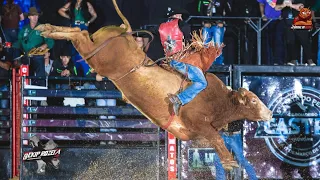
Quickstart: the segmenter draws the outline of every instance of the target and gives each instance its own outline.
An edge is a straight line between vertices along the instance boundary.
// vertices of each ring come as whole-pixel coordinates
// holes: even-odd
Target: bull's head
[[[236,97],[239,103],[238,105],[240,106],[241,112],[243,114],[246,119],[254,121],[264,121],[271,120],[272,118],[272,111],[270,111],[262,101],[253,93],[243,88],[239,88],[238,93]]]

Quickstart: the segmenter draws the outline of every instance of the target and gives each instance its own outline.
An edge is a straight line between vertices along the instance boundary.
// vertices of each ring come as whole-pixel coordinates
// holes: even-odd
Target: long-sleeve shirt
[[[26,25],[21,29],[21,30],[18,35],[18,42],[14,44],[14,47],[19,48],[23,48],[21,49],[25,52],[29,52],[31,49],[39,47],[45,43],[48,47],[50,49],[52,48],[54,44],[54,40],[49,38],[47,38],[40,36],[41,32],[33,29],[31,28],[30,24]]]
[[[50,72],[50,76],[61,76],[61,72],[67,69],[68,70],[70,71],[70,76],[77,76],[77,72],[76,68],[71,61],[69,62],[67,66],[65,66],[63,65],[61,60],[55,60],[53,64],[53,69],[51,73]]]

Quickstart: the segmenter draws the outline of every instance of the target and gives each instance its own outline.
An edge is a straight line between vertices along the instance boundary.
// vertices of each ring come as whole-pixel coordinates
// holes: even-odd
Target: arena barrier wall
[[[257,94],[262,101],[273,111],[273,117],[272,121],[261,123],[256,123],[245,120],[243,131],[244,153],[249,162],[253,165],[258,177],[262,179],[280,179],[285,177],[289,179],[301,178],[305,179],[310,178],[316,179],[320,178],[319,159],[319,142],[320,90],[320,79],[319,77],[320,67],[300,66],[234,66],[234,88],[244,87]]]
[[[48,83],[60,81],[73,89],[40,89],[36,86],[32,86],[22,83],[21,90],[21,102],[24,102],[21,107],[21,137],[20,142],[21,146],[20,159],[16,162],[18,171],[21,179],[40,179],[44,177],[48,179],[137,179],[166,179],[167,173],[167,164],[165,156],[165,133],[154,125],[132,106],[121,101],[121,93],[116,90],[110,90],[84,89],[84,82],[92,88],[96,79],[84,78],[49,78]],[[25,153],[41,149],[61,149],[61,153],[59,157],[51,159],[46,159],[31,161],[24,161]],[[97,102],[97,98],[99,100],[106,99],[104,106],[89,105],[88,102]],[[34,77],[22,77],[21,82],[32,82]],[[35,136],[39,138],[41,144],[34,140]],[[48,105],[41,104],[43,100],[47,100]],[[33,147],[32,144],[37,144],[37,147]],[[59,165],[55,167],[58,161]]]
[[[12,113],[11,109],[12,105],[12,99],[11,90],[10,88],[12,87],[11,83],[12,81],[8,79],[0,78],[0,132],[0,180],[4,179],[8,179],[11,175],[12,171],[11,165],[12,167],[11,160],[12,156],[11,152],[12,140],[11,136],[12,120]]]
[[[81,84],[95,80],[86,80],[81,78],[67,79],[68,84],[72,84],[76,88],[71,90],[51,89],[19,89],[20,77],[13,76],[12,92],[16,95],[11,99],[16,104],[12,108],[13,119],[12,138],[12,158],[13,174],[15,171],[27,178],[47,177],[45,179],[64,178],[80,178],[84,179],[100,177],[120,178],[153,179],[168,179],[170,167],[169,158],[169,136],[161,130],[152,124],[131,106],[120,101],[121,95],[117,90],[100,91],[91,89],[87,90],[81,89]],[[244,154],[246,158],[253,166],[259,178],[268,179],[280,179],[286,170],[295,168],[299,171],[294,171],[294,177],[301,177],[298,172],[304,172],[309,171],[313,178],[319,178],[318,157],[319,111],[320,103],[317,99],[320,87],[319,67],[289,66],[216,66],[209,70],[216,74],[222,81],[236,89],[240,87],[244,87],[256,93],[259,97],[274,113],[274,117],[272,121],[265,123],[255,123],[244,120],[243,137]],[[183,142],[177,141],[176,179],[215,179],[215,172],[212,168],[212,159],[215,155],[214,150],[207,147],[194,147],[192,142]],[[44,176],[36,172],[39,168],[38,163],[22,161],[20,152],[32,151],[29,138],[35,135],[38,136],[44,145],[51,139],[61,148],[60,165],[58,169],[46,168]],[[17,103],[26,97],[47,97],[56,100],[60,98],[77,98],[92,99],[103,98],[116,99],[116,106],[100,107],[82,105],[75,107],[32,104],[32,101],[26,101],[25,105],[19,110]],[[246,171],[237,169],[227,175],[231,178],[238,179],[247,178]],[[117,119],[100,119],[100,115],[115,116]],[[194,154],[196,149],[199,153],[198,160]],[[57,113],[59,117],[51,117]]]

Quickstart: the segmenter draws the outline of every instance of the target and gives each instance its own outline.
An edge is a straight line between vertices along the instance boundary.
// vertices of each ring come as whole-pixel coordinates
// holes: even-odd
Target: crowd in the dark
[[[216,0],[212,1],[200,0],[178,1],[181,3],[162,4],[157,11],[155,7],[161,3],[153,0],[148,1],[140,0],[133,2],[118,0],[118,4],[131,23],[134,29],[148,29],[154,34],[155,40],[147,47],[143,47],[150,58],[155,60],[164,56],[163,48],[161,46],[158,30],[159,23],[166,21],[166,12],[169,6],[183,6],[189,13],[182,18],[188,21],[193,30],[202,29],[207,34],[209,39],[218,44],[225,43],[225,47],[222,54],[217,58],[213,65],[244,64],[257,64],[257,56],[261,57],[263,65],[306,65],[313,66],[319,63],[318,35],[311,36],[316,30],[317,23],[316,18],[320,5],[320,1],[288,0]],[[74,0],[49,2],[40,0],[36,1],[36,7],[30,7],[25,13],[15,0],[6,0],[1,7],[2,46],[0,66],[2,70],[7,70],[12,67],[22,64],[30,64],[30,75],[41,76],[60,76],[67,77],[76,76],[85,77],[91,73],[89,67],[69,41],[48,39],[41,36],[39,31],[33,30],[36,26],[42,23],[75,27],[94,33],[100,27],[111,24],[120,25],[119,18],[116,14],[111,1],[100,1]],[[312,29],[291,29],[295,17],[299,16],[299,11],[304,8],[310,8],[308,12],[312,20]],[[261,54],[257,54],[257,34],[251,25],[256,22],[261,18],[263,28],[261,41],[262,47]],[[137,43],[146,45],[150,37],[146,36],[137,38]],[[44,79],[32,82],[36,85],[46,86]],[[203,17],[215,17],[212,19],[200,18],[196,19],[187,17],[199,15]],[[134,4],[137,8],[128,8]],[[304,53],[299,53],[302,46]],[[37,52],[30,56],[30,52]],[[134,14],[137,16],[129,16]]]

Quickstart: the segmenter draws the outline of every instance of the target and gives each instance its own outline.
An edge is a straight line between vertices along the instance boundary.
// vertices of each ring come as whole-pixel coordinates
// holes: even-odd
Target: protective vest
[[[183,34],[179,27],[178,23],[179,19],[173,19],[173,20],[161,24],[159,28],[159,32],[162,46],[163,46],[166,56],[169,56],[174,54],[182,50],[183,46]]]

